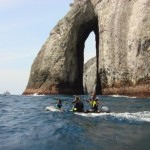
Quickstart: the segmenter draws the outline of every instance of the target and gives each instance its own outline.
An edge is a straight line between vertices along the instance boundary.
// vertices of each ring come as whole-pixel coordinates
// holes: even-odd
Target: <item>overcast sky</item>
[[[37,54],[48,37],[50,32],[54,27],[60,19],[61,19],[66,15],[70,8],[69,4],[74,0],[0,0],[0,94],[4,93],[7,89],[11,94],[22,94],[25,89],[28,82],[31,66]],[[86,42],[85,49],[85,60],[87,60],[95,55],[95,48],[94,35],[92,32]]]

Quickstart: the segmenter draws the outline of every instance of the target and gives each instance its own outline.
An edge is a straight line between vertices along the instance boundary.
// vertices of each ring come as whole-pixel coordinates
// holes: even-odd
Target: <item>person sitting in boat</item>
[[[97,97],[94,101],[93,99],[92,107],[92,111],[95,112],[100,112],[98,108],[99,102]]]
[[[96,98],[96,94],[94,91],[91,96],[91,99],[86,101],[90,104],[91,109],[89,109],[85,112],[99,112],[98,106],[99,104],[98,98]]]
[[[89,104],[91,108],[91,109],[88,110],[91,111],[92,111],[93,107],[93,103],[96,98],[96,93],[94,92],[92,93],[91,94],[91,98],[88,100],[87,101]]]
[[[76,96],[74,101],[71,103],[74,103],[73,111],[79,112],[83,112],[84,110],[84,105],[82,101],[81,101],[79,96]]]
[[[94,100],[90,99],[86,101],[89,103],[90,107],[89,111],[92,111],[93,107],[93,101]]]
[[[57,105],[56,103],[56,108],[61,110],[62,108],[62,102],[59,98]]]

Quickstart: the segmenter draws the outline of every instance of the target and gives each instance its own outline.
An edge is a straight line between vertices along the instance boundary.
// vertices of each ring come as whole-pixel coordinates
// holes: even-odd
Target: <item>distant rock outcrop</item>
[[[90,32],[94,31],[96,38],[96,91],[97,93],[108,94],[119,94],[135,96],[150,96],[150,29],[150,0],[76,0],[70,5],[71,8],[67,15],[61,20],[58,23],[51,32],[49,37],[41,49],[34,62],[31,69],[30,78],[24,94],[31,94],[35,93],[42,94],[84,94],[83,85],[83,73],[84,51],[84,44]]]
[[[94,57],[92,58],[85,63],[84,67],[83,82],[84,89],[84,93],[87,93],[85,94],[93,92],[95,89],[94,90],[96,83],[96,57]]]
[[[7,95],[11,95],[9,91],[6,91],[2,94],[6,96]]]

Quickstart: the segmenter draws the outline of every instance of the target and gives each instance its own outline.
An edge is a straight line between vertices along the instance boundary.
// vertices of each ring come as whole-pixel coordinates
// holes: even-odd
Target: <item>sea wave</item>
[[[119,97],[132,98],[138,98],[136,97],[129,96],[123,95],[110,95],[108,96],[115,97]]]
[[[41,95],[37,93],[33,93],[35,94],[31,94],[27,96],[44,96],[46,95],[42,94]]]
[[[110,120],[127,121],[131,123],[134,122],[150,122],[150,111],[142,111],[144,112],[139,112],[129,113],[131,112],[117,113],[113,112],[109,113],[75,113],[76,115],[80,115],[86,117],[99,117],[107,119],[105,118],[108,117],[106,118]]]

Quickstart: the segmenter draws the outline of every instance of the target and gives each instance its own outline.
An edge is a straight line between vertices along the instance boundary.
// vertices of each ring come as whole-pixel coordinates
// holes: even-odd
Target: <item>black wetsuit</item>
[[[82,101],[78,101],[80,102],[75,102],[74,108],[76,108],[76,110],[74,111],[80,112],[84,111],[84,106]]]
[[[98,111],[98,105],[96,103],[93,107],[93,111],[96,112]]]
[[[57,106],[56,107],[60,109],[61,109],[62,105],[63,104],[59,103],[55,105]]]

